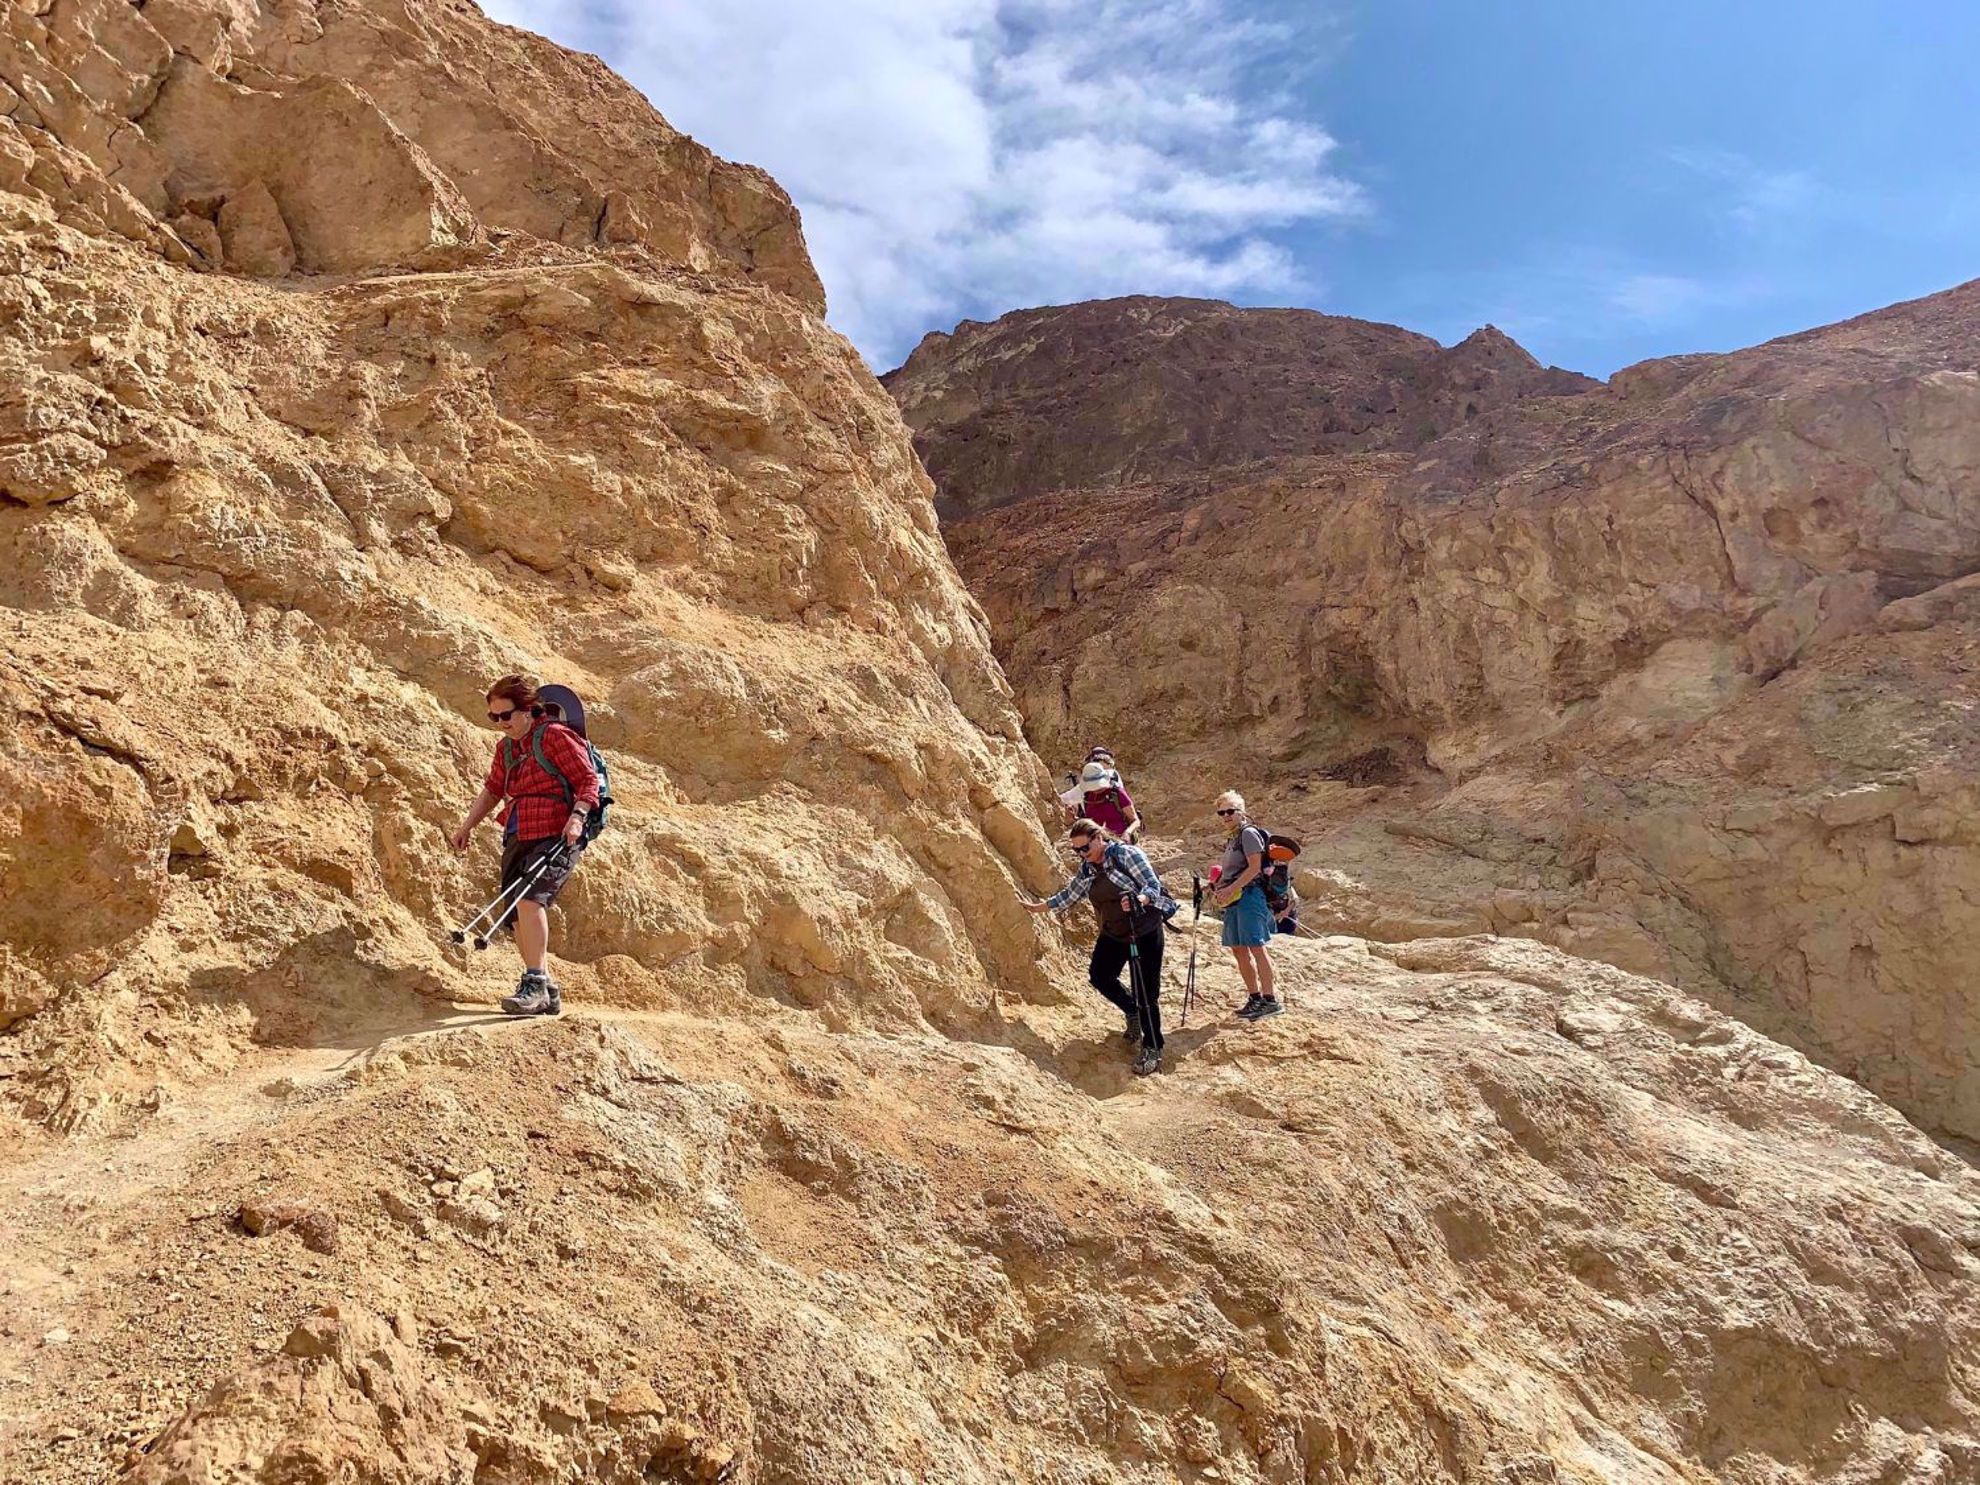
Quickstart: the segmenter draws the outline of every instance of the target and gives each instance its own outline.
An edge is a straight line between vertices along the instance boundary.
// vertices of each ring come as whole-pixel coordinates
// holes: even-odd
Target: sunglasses
[[[1230,817],[1240,813],[1236,809],[1228,808],[1221,808],[1216,811],[1216,814],[1221,817]]]
[[[512,718],[525,709],[521,708],[512,708],[502,712],[488,711],[487,716],[489,721],[499,725],[504,725]]]

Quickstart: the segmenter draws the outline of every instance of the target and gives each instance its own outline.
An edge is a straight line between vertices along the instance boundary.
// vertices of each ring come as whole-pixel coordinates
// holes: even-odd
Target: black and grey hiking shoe
[[[1125,1022],[1122,1037],[1123,1042],[1131,1046],[1141,1042],[1142,1034],[1137,1017],[1128,1012],[1125,1016]]]
[[[525,971],[521,978],[516,992],[501,1001],[500,1007],[507,1014],[515,1016],[531,1016],[560,1013],[561,1008],[559,991],[541,971]]]
[[[1283,1003],[1275,997],[1269,998],[1261,997],[1259,1005],[1244,1018],[1255,1023],[1282,1013],[1284,1009]]]
[[[1145,1077],[1157,1072],[1161,1065],[1160,1052],[1152,1048],[1145,1048],[1130,1070],[1134,1076]]]
[[[1255,992],[1249,995],[1244,1003],[1235,1013],[1238,1017],[1248,1019],[1255,1014],[1263,998]]]

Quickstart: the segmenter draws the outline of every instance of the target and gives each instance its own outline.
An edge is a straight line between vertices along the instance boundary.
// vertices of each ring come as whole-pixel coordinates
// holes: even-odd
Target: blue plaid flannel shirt
[[[1047,906],[1059,912],[1088,896],[1100,870],[1106,870],[1110,878],[1123,892],[1136,897],[1145,896],[1151,905],[1166,918],[1174,914],[1180,906],[1166,891],[1145,853],[1131,843],[1110,843],[1100,867],[1082,858],[1078,873],[1058,892],[1047,899]]]

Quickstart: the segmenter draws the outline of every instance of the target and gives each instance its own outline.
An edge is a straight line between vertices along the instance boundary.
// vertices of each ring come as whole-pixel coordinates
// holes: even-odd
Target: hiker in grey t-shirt
[[[1215,811],[1230,835],[1214,874],[1217,884],[1215,904],[1222,909],[1222,943],[1231,949],[1249,995],[1237,1015],[1255,1021],[1279,1014],[1284,1009],[1276,995],[1275,970],[1267,947],[1277,929],[1263,884],[1268,844],[1266,833],[1250,822],[1242,795],[1231,789],[1218,797]]]

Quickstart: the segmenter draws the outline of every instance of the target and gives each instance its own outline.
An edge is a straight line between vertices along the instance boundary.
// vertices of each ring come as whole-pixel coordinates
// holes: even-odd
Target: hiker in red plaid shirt
[[[561,1012],[561,992],[547,974],[548,926],[547,909],[568,880],[581,853],[586,819],[599,804],[599,782],[586,745],[565,724],[540,717],[536,684],[525,676],[511,675],[498,680],[487,693],[488,720],[503,732],[482,791],[450,840],[457,851],[466,852],[473,828],[506,799],[501,885],[507,891],[533,875],[535,879],[491,933],[513,922],[515,941],[525,967],[517,992],[500,1003],[505,1012],[520,1015],[555,1015]]]

